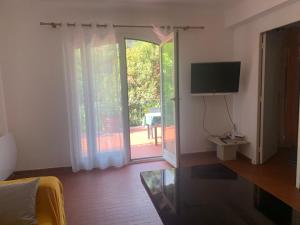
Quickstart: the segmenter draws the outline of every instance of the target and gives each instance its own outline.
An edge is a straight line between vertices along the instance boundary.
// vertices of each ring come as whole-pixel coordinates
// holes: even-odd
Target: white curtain
[[[120,75],[118,47],[113,29],[107,28],[94,28],[70,27],[63,30],[63,44],[65,67],[65,79],[69,125],[69,131],[71,159],[73,171],[88,170],[95,168],[104,169],[111,166],[120,167],[127,163],[127,156],[124,144],[124,134],[122,113],[121,82]]]

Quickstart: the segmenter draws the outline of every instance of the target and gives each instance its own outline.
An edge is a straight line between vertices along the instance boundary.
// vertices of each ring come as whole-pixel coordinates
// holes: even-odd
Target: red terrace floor
[[[162,156],[161,141],[161,128],[157,128],[158,143],[156,146],[154,137],[149,139],[148,138],[147,127],[131,127],[130,130],[131,154],[131,159],[137,159],[151,157],[157,157]],[[112,149],[122,149],[123,143],[123,137],[122,133],[116,133],[118,132],[107,135],[99,135],[97,138],[96,143],[102,151],[112,151]],[[81,141],[82,148],[84,153],[88,152],[87,151],[87,146],[88,146],[86,137],[83,137]]]
[[[156,146],[154,137],[149,139],[148,140],[148,135],[147,128],[143,127],[131,127],[130,130],[131,151],[131,159],[137,159],[151,157],[155,157],[162,156],[161,135],[161,128],[157,128],[158,143]]]

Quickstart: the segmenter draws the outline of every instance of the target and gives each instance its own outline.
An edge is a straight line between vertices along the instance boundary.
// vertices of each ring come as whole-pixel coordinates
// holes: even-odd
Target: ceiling
[[[71,3],[76,3],[97,4],[116,4],[114,5],[123,4],[131,4],[129,5],[135,4],[139,5],[140,4],[146,4],[144,5],[151,4],[174,4],[189,5],[193,5],[220,6],[230,6],[234,4],[245,0],[43,0],[46,1],[50,2]]]

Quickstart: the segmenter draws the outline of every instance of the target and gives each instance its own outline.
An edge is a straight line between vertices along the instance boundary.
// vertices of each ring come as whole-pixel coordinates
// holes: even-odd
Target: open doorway
[[[150,158],[158,157],[162,157],[162,142],[161,119],[161,102],[160,85],[161,81],[160,76],[160,46],[154,43],[140,40],[129,39],[125,39],[126,49],[127,82],[128,86],[128,99],[129,115],[130,137],[130,152],[131,160]]]
[[[270,159],[281,164],[284,171],[290,171],[291,174],[286,175],[296,178],[298,139],[299,115],[300,66],[300,23],[296,23],[265,32],[262,36],[262,63],[261,90],[260,121],[260,164],[268,163]]]

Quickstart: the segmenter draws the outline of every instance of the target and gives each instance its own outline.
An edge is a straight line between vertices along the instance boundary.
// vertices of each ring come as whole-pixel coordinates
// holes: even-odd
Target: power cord
[[[205,124],[207,109],[207,105],[205,96],[202,97],[204,107],[204,111],[202,119],[202,125],[203,129],[208,135],[212,136],[212,135],[206,127]]]
[[[207,104],[205,96],[203,96],[202,99],[204,107],[204,110],[202,120],[202,125],[203,129],[207,134],[211,136],[216,136],[212,134],[206,127],[205,121],[206,121],[207,108]],[[231,124],[232,124],[232,129],[234,129],[235,131],[236,128],[231,115],[230,113],[229,106],[226,96],[224,94],[224,99],[226,107],[226,111]],[[230,133],[230,130],[229,132],[225,132],[225,134],[228,133]]]
[[[224,94],[224,99],[226,106],[226,110],[231,123],[234,128],[235,125],[232,119],[232,116],[231,116],[228,104],[226,96]]]

